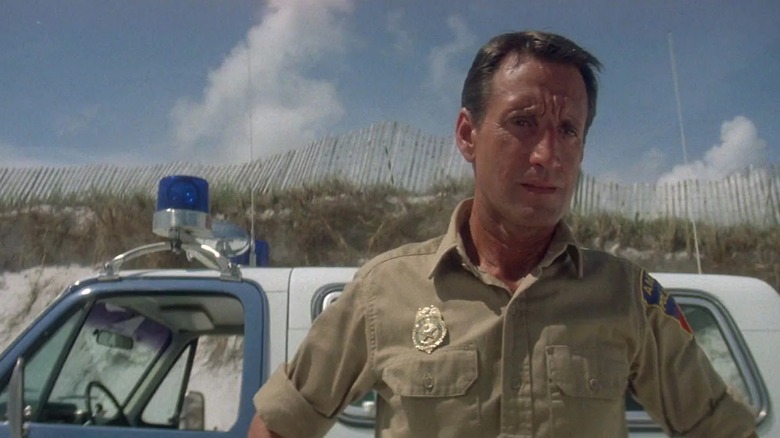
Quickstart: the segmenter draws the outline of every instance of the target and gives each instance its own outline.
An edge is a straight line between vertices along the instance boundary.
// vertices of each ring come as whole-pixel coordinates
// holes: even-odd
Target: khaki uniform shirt
[[[254,398],[257,410],[270,429],[287,438],[322,436],[344,408],[374,388],[377,392],[376,436],[385,437],[626,437],[625,392],[629,387],[648,412],[668,433],[707,437],[746,437],[755,429],[754,417],[747,407],[730,396],[724,384],[694,340],[676,304],[652,277],[632,263],[601,252],[578,248],[565,224],[559,224],[544,261],[512,291],[470,263],[458,231],[468,219],[471,203],[467,201],[458,206],[445,236],[425,242],[407,245],[379,256],[361,268],[339,299],[317,318],[292,362],[276,370]],[[434,305],[442,316],[422,321],[419,310]],[[446,327],[446,335],[430,354],[417,348],[414,344],[431,345]]]

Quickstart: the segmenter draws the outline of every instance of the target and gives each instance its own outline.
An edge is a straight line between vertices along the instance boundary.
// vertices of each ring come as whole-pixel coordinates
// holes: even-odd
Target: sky
[[[0,3],[0,168],[104,164],[136,166],[182,161],[201,163],[242,163],[306,146],[323,137],[343,134],[382,122],[400,122],[434,136],[452,137],[464,77],[478,48],[496,34],[518,30],[535,29],[559,33],[574,40],[602,60],[598,112],[587,141],[582,171],[601,180],[625,183],[669,181],[684,178],[721,179],[746,167],[780,164],[780,1],[668,1],[482,0],[274,0],[260,1],[238,0],[7,0]]]

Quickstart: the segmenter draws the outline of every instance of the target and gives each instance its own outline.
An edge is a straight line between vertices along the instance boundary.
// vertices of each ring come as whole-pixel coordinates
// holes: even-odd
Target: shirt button
[[[515,306],[511,306],[509,309],[509,313],[513,316],[517,314],[517,308]]]
[[[590,380],[589,378],[588,384],[591,390],[594,391],[594,392],[599,390],[600,389],[600,385],[599,381],[595,378],[591,378]]]
[[[433,389],[434,385],[434,381],[433,377],[429,374],[425,374],[423,378],[423,385],[426,389],[426,390],[430,391]]]
[[[516,390],[520,388],[521,386],[521,382],[519,378],[513,378],[511,381],[511,385],[512,389]]]

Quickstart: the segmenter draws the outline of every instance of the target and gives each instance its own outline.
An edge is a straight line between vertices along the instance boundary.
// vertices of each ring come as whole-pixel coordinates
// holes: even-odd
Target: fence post
[[[779,200],[780,196],[778,186],[780,186],[780,166],[774,167],[776,166],[770,164],[768,174],[769,172],[768,185],[769,186],[768,193],[768,198],[767,198],[769,213],[772,219],[772,224],[776,225],[780,224],[780,202]]]

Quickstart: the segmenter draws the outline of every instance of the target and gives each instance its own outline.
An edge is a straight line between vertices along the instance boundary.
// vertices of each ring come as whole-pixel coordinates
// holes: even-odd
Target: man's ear
[[[459,150],[466,161],[474,164],[475,158],[474,131],[476,126],[471,113],[465,108],[461,108],[456,124],[455,135],[457,145]]]

